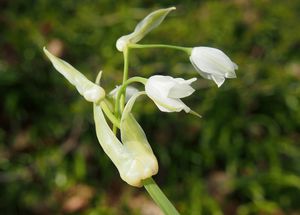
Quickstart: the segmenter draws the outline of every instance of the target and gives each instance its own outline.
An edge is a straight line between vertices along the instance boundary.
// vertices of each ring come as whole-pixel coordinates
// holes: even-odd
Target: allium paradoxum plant
[[[182,111],[200,116],[191,109],[180,99],[191,95],[196,90],[190,85],[198,79],[194,78],[186,80],[169,76],[155,75],[148,78],[140,77],[134,77],[128,78],[128,71],[129,59],[128,54],[129,50],[139,48],[169,48],[183,51],[187,53],[192,64],[202,77],[214,81],[219,88],[224,82],[226,78],[236,78],[235,71],[238,67],[221,50],[208,47],[195,47],[191,48],[185,47],[162,44],[137,44],[141,39],[152,30],[158,26],[175,7],[172,7],[164,9],[160,9],[151,13],[138,23],[133,32],[127,35],[121,37],[116,41],[116,46],[119,51],[123,52],[124,60],[123,83],[118,86],[107,95],[104,90],[100,85],[100,80],[102,72],[99,73],[95,83],[91,82],[81,73],[68,63],[56,57],[44,48],[44,52],[50,60],[57,71],[61,73],[70,83],[74,85],[80,94],[88,101],[93,103],[94,117],[97,137],[101,146],[104,151],[114,164],[119,172],[121,178],[130,185],[138,187],[144,186],[151,196],[166,214],[179,214],[175,208],[169,201],[151,177],[158,173],[158,163],[145,134],[143,130],[134,117],[132,113],[132,108],[137,98],[142,95],[147,95],[156,105],[160,111],[167,112],[178,112]],[[145,87],[145,91],[139,91],[130,85],[137,82],[140,83]],[[120,131],[120,141],[116,135],[118,128]],[[109,126],[107,119],[109,120],[113,128]]]

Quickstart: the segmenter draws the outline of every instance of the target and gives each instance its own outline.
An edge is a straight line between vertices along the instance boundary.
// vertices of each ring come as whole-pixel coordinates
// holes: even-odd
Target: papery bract
[[[212,80],[220,87],[224,82],[226,77],[227,78],[236,78],[235,70],[237,70],[238,66],[233,62],[230,59],[227,55],[220,50],[215,48],[205,47],[196,47],[192,49],[190,57],[190,61],[201,76],[207,79]]]

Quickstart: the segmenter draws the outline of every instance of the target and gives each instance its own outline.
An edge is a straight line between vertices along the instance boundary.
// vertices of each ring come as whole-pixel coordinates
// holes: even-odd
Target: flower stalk
[[[193,48],[187,47],[177,46],[173,45],[161,44],[129,44],[128,47],[134,49],[139,49],[156,48],[163,48],[179,50],[188,53],[186,54],[190,54],[192,49]]]
[[[120,98],[115,100],[115,114],[116,118],[119,118],[119,113],[123,111],[125,104],[125,96],[126,88],[127,86],[123,87],[125,88],[124,91],[122,91]],[[129,49],[126,47],[125,46],[123,53],[124,64],[123,71],[123,86],[126,81],[127,81],[128,77],[129,62]],[[114,124],[113,127],[113,131],[115,135],[117,132],[117,128]]]
[[[173,205],[162,191],[153,179],[152,177],[149,178],[142,181],[145,188],[149,194],[156,203],[162,210],[166,215],[179,215],[179,213]]]
[[[100,104],[100,105],[102,109],[105,114],[115,127],[120,128],[120,120],[115,117],[115,116],[110,110],[107,104],[107,102],[106,104],[103,100]]]

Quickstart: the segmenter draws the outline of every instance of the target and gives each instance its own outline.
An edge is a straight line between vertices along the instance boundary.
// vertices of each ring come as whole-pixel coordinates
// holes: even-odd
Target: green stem
[[[119,109],[117,108],[116,107],[118,107],[122,105],[123,104],[120,104],[122,96],[123,95],[125,94],[126,97],[126,87],[130,84],[138,82],[143,84],[145,85],[147,80],[146,78],[138,77],[133,77],[125,81],[118,91],[117,94],[116,100],[115,101],[115,114],[116,118],[119,118]]]
[[[123,84],[127,81],[128,77],[128,65],[129,65],[128,61],[129,49],[126,47],[123,52],[124,63],[123,74]],[[123,92],[120,99],[120,107],[119,104],[119,100],[116,100],[115,103],[115,114],[116,118],[119,118],[119,107],[121,111],[123,110],[125,103],[125,93]],[[113,126],[113,131],[115,135],[117,132],[117,127],[115,126]]]
[[[108,118],[113,124],[113,126],[118,127],[116,128],[120,128],[120,122],[114,115],[110,110],[107,104],[103,101],[100,104],[100,105],[105,114]]]
[[[128,74],[129,60],[129,49],[127,48],[126,47],[123,53],[124,58],[124,62],[123,79],[123,84],[122,82],[123,86],[125,82],[126,82],[128,78]],[[123,111],[125,104],[125,98],[126,86],[125,89],[123,93],[122,94],[122,95],[120,103],[120,108],[121,112]]]
[[[110,109],[107,103],[109,103],[105,98],[104,100],[100,102],[100,105],[105,114],[108,118],[113,124],[114,127],[119,128],[120,128],[120,122],[114,115],[110,110]],[[102,75],[102,71],[99,71],[98,75],[97,75],[95,83],[99,85],[100,85],[100,80]]]
[[[144,48],[165,48],[174,49],[186,52],[186,54],[187,52],[190,56],[192,48],[186,47],[176,46],[172,45],[158,44],[129,44],[128,47],[131,48],[141,49]]]
[[[153,179],[154,178],[150,177],[142,181],[145,188],[149,194],[156,203],[162,210],[166,215],[180,215],[178,211],[176,209],[172,204],[161,190]]]
[[[117,104],[119,100],[120,102],[120,97],[125,94],[127,86],[133,83],[137,82],[141,83],[145,85],[147,81],[147,79],[146,78],[138,77],[133,77],[129,79],[124,83],[123,84],[118,91],[116,99],[116,102]]]

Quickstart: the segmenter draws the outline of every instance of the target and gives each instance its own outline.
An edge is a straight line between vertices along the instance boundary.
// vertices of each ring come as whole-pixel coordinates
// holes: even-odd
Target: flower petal
[[[190,55],[190,62],[191,62],[193,66],[202,77],[206,79],[211,80],[211,77],[209,73],[206,73],[199,68],[196,63],[195,61],[194,63],[194,57],[193,59]]]
[[[211,76],[213,80],[217,85],[219,87],[224,83],[225,79],[225,77],[221,75],[216,74],[212,74]]]
[[[195,91],[190,85],[193,82],[197,80],[196,78],[188,79],[190,80],[179,79],[175,78],[176,83],[177,82],[170,90],[168,94],[168,97],[173,98],[182,98],[186,97],[190,95]]]
[[[190,111],[190,108],[186,105],[179,99],[168,99],[167,101],[161,102],[162,101],[157,99],[152,98],[149,96],[154,102],[159,109],[163,112],[179,112],[183,110],[187,113]]]
[[[174,79],[170,76],[154,75],[149,78],[146,85],[148,89],[155,89],[161,96],[166,97],[168,96],[169,92],[176,83],[174,83]]]
[[[189,112],[190,108],[183,103],[180,99],[170,98],[162,96],[160,92],[157,89],[153,88],[149,88],[148,89],[147,84],[145,88],[147,94],[154,102],[161,111],[166,112],[180,112],[181,110],[185,110],[185,112]]]

